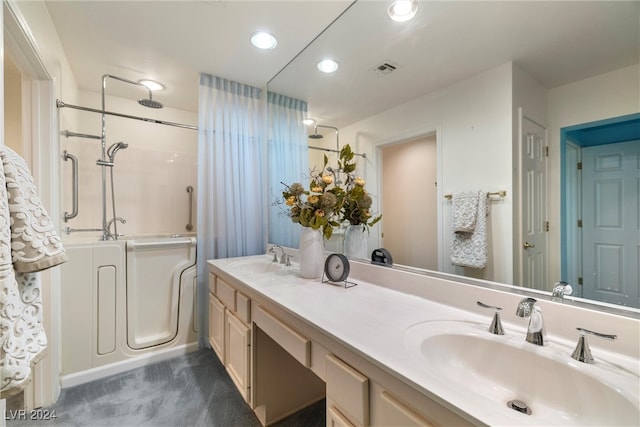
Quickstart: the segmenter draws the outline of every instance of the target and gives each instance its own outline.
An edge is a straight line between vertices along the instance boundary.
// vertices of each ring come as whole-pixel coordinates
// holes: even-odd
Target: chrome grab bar
[[[70,214],[65,211],[64,214],[64,221],[66,222],[71,219],[76,217],[78,213],[78,161],[77,157],[69,153],[65,150],[63,153],[63,158],[65,161],[70,160],[72,161],[72,166],[73,170],[72,175],[72,211]]]
[[[100,140],[101,136],[73,132],[66,130],[64,130],[60,132],[62,136],[67,137],[65,138],[74,137],[85,138],[92,139],[96,139]]]
[[[186,190],[189,195],[189,216],[188,223],[185,228],[188,232],[193,230],[192,217],[193,197],[193,193],[194,189],[192,186],[188,186],[187,185]]]
[[[101,228],[89,228],[79,229],[75,229],[68,227],[64,227],[64,232],[68,235],[75,232],[101,232],[104,230]]]

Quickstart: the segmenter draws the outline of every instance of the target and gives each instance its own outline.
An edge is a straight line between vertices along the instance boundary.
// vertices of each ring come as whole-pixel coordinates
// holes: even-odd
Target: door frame
[[[443,172],[442,125],[425,125],[419,127],[395,134],[379,140],[371,144],[375,154],[375,160],[376,170],[379,171],[378,178],[376,184],[376,192],[379,196],[379,200],[383,200],[384,195],[382,188],[383,177],[382,174],[382,162],[383,160],[382,149],[386,146],[407,142],[421,138],[435,135],[436,143],[436,176],[437,182],[436,195],[438,201],[444,200],[443,181]],[[443,203],[439,202],[436,207],[437,223],[437,228],[436,232],[438,249],[437,253],[438,261],[438,271],[445,272],[445,268],[444,261],[446,258],[443,252],[444,246],[443,207]],[[375,242],[370,239],[370,243],[375,243],[376,247],[381,247],[383,242],[380,232],[376,234]],[[384,214],[380,223],[380,229],[384,231]],[[379,202],[380,208],[383,204]]]
[[[3,44],[5,55],[11,58],[22,74],[22,139],[23,155],[29,166],[39,193],[40,198],[47,209],[53,224],[60,224],[59,179],[60,160],[58,155],[59,151],[58,124],[55,103],[54,79],[48,70],[27,22],[15,0],[4,0],[1,14],[3,23]],[[33,379],[24,390],[23,398],[25,408],[30,409],[54,404],[60,394],[61,388],[59,377],[60,357],[60,296],[61,278],[60,269],[50,269],[41,273],[42,289],[43,322],[47,332],[48,344],[47,355],[32,368]],[[4,55],[1,63],[4,68]]]
[[[571,222],[577,225],[571,213],[575,211],[580,212],[580,206],[575,206],[576,200],[568,197],[574,189],[570,188],[571,182],[569,178],[570,171],[567,163],[568,151],[574,146],[583,147],[581,146],[603,145],[616,142],[623,142],[630,137],[615,129],[621,129],[633,122],[640,121],[640,113],[635,113],[564,127],[560,129],[560,217],[560,244],[561,266],[561,280],[567,281],[579,289],[578,295],[582,295],[582,287],[578,286],[577,277],[582,277],[581,266],[569,268],[569,260],[574,258],[581,245],[581,237],[576,237],[579,233],[572,234],[570,227]],[[597,136],[603,139],[598,143],[593,143],[589,135],[590,131],[598,132],[602,130],[610,130],[605,134],[601,133]],[[577,276],[571,273],[577,270]],[[581,187],[576,190],[582,192]]]

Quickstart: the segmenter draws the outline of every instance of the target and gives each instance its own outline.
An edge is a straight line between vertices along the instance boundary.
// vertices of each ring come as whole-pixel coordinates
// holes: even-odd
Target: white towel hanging
[[[480,269],[485,268],[488,260],[488,248],[487,239],[486,220],[488,209],[486,191],[474,191],[476,203],[475,218],[475,226],[471,232],[456,232],[456,229],[452,226],[451,264],[455,265]]]

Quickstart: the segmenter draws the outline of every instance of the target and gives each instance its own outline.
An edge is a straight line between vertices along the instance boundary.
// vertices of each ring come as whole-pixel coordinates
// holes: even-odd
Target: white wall
[[[560,234],[561,207],[560,202],[560,128],[640,112],[640,66],[637,64],[597,76],[558,87],[549,91],[548,98],[549,118],[550,172],[550,183],[549,181],[551,213],[550,222],[558,225],[550,229],[549,269],[551,278],[556,280],[561,277]]]
[[[440,232],[444,240],[442,266],[443,271],[510,283],[512,278],[512,187],[511,183],[512,169],[512,64],[508,63],[409,102],[354,124],[340,131],[341,144],[350,143],[354,151],[367,153],[367,160],[358,158],[358,170],[364,171],[368,189],[375,196],[379,191],[377,146],[404,140],[437,131],[441,165],[441,178],[438,184],[439,197],[443,218]],[[448,257],[450,242],[450,203],[442,196],[469,189],[483,189],[489,191],[507,190],[507,197],[492,202],[488,228],[490,232],[489,245],[491,254],[487,268],[483,270],[462,269],[451,266]],[[423,180],[416,175],[413,188],[402,190],[415,192],[416,197],[420,196]],[[370,245],[376,245],[382,226],[375,226],[371,234]]]

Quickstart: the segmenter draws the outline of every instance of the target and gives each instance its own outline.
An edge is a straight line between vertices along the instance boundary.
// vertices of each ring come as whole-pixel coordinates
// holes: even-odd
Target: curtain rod
[[[309,145],[308,148],[317,150],[330,152],[339,153],[339,151],[335,149],[332,149],[314,146]],[[355,155],[360,156],[365,159],[367,158],[366,153],[353,153]]]
[[[86,107],[69,104],[67,104],[59,100],[56,100],[56,108],[69,108],[92,112],[120,117],[125,118],[139,120],[152,123],[160,124],[182,128],[194,130],[198,130],[197,126],[154,119],[142,117],[107,111]]]

